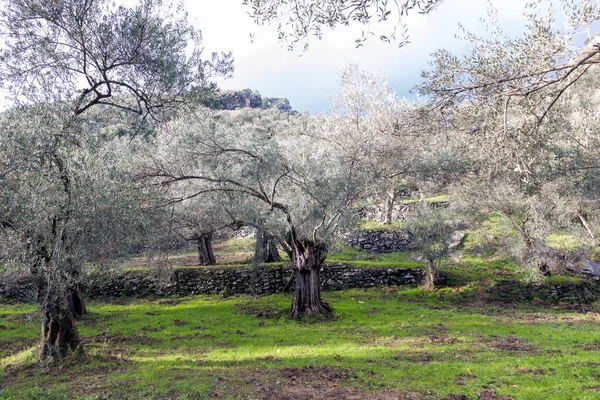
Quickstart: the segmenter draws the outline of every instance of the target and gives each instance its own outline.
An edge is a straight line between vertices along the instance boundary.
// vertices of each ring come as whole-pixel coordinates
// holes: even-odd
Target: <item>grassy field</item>
[[[600,399],[600,314],[593,307],[568,309],[478,302],[476,293],[467,289],[442,289],[427,293],[415,288],[379,288],[324,293],[337,312],[331,320],[292,321],[285,317],[290,295],[275,295],[258,298],[244,297],[200,297],[144,301],[123,299],[88,304],[90,313],[79,325],[86,350],[54,366],[36,362],[36,346],[39,325],[37,307],[30,305],[0,305],[0,382],[2,399],[50,399],[243,398],[412,399],[465,398],[502,399]]]
[[[382,288],[323,293],[336,312],[329,320],[288,320],[287,315],[291,293],[260,297],[238,296],[234,297],[208,296],[160,299],[113,299],[89,302],[89,315],[78,324],[85,349],[56,364],[37,362],[37,343],[39,335],[39,309],[33,305],[0,304],[0,399],[438,399],[600,399],[600,305],[505,304],[483,300],[482,290],[494,280],[519,278],[519,268],[496,250],[496,237],[505,234],[497,222],[467,235],[461,248],[442,265],[451,287],[430,291],[406,287]],[[419,267],[418,251],[375,255],[336,245],[327,260],[368,267]],[[247,265],[253,254],[253,239],[230,239],[214,244],[218,267]],[[168,255],[173,267],[195,267],[197,258],[193,249]],[[128,270],[152,268],[152,263],[143,257],[129,259],[119,267]],[[572,239],[558,235],[552,238],[557,246],[571,246]]]

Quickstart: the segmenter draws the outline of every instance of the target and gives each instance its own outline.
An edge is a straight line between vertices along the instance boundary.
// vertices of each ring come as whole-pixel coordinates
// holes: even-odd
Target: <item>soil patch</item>
[[[282,309],[279,307],[265,305],[261,305],[254,303],[250,303],[246,304],[240,304],[239,308],[242,313],[254,316],[259,318],[272,319],[279,319],[283,317],[287,316],[287,311]]]
[[[10,339],[0,338],[0,357],[4,357],[9,356],[30,348],[39,343],[39,339],[32,339],[12,338]]]
[[[433,343],[446,344],[454,344],[460,342],[460,340],[456,338],[452,338],[447,336],[441,335],[432,335],[428,337],[429,341]]]
[[[474,379],[477,377],[473,374],[461,374],[457,376],[456,381],[457,385],[463,385],[469,381]]]
[[[122,336],[108,335],[97,335],[99,336],[88,337],[84,337],[83,340],[84,343],[107,343],[116,344],[133,345],[138,344],[151,346],[150,345],[160,344],[165,341],[162,339],[139,335]]]
[[[487,345],[495,349],[501,350],[521,352],[532,352],[536,348],[529,344],[526,339],[515,337],[497,337],[493,336],[487,341]]]
[[[485,390],[485,391],[478,393],[476,393],[478,399],[481,400],[513,400],[513,398],[512,397],[499,395],[494,392],[490,390]]]
[[[36,311],[37,312],[26,313],[16,314],[11,317],[12,320],[19,323],[20,324],[26,324],[40,321],[40,312]]]

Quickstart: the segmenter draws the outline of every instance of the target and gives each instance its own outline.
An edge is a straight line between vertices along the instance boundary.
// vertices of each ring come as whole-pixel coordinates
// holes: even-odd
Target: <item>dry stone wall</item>
[[[294,287],[294,282],[290,266],[277,266],[254,270],[247,268],[182,268],[163,271],[159,274],[151,271],[141,271],[92,273],[85,278],[84,289],[86,297],[93,298],[131,296],[137,297],[158,296],[183,296],[199,294],[270,294],[284,291]],[[423,271],[418,268],[367,268],[350,266],[339,263],[333,263],[326,265],[321,274],[322,287],[327,290],[339,290],[351,288],[366,288],[378,286],[405,285],[417,285],[423,278]],[[30,276],[13,280],[5,279],[0,282],[0,298],[23,302],[35,302],[35,287]]]
[[[400,231],[394,231],[374,230],[370,231],[362,230],[355,230],[348,235],[346,239],[347,243],[353,248],[372,253],[385,253],[409,250],[414,249],[413,242],[413,237],[410,232]]]

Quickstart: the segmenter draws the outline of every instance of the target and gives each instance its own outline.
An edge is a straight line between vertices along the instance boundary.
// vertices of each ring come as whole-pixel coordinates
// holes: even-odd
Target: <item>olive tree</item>
[[[286,242],[289,247],[296,283],[290,314],[292,318],[330,312],[332,308],[321,298],[319,277],[330,244],[336,232],[350,222],[357,210],[354,206],[358,200],[370,194],[382,174],[377,158],[393,137],[389,131],[376,122],[384,117],[373,108],[358,108],[371,102],[393,106],[392,93],[385,99],[371,98],[360,87],[363,82],[357,69],[351,67],[342,78],[343,89],[340,96],[336,113],[317,117],[296,116],[276,111],[245,110],[231,113],[219,113],[210,118],[203,109],[170,122],[159,137],[158,147],[143,164],[141,173],[151,181],[163,185],[174,186],[194,197],[218,193],[221,199],[229,199],[235,220],[252,220],[264,230]]]
[[[121,140],[107,141],[99,138],[96,132],[86,130],[81,124],[72,122],[70,128],[76,132],[76,140],[54,147],[54,125],[70,114],[70,104],[36,104],[25,109],[12,109],[3,114],[0,123],[1,138],[0,153],[9,158],[14,171],[0,180],[0,189],[3,194],[0,206],[1,225],[0,240],[3,244],[3,268],[27,268],[32,274],[37,285],[37,297],[42,309],[42,338],[40,348],[40,358],[64,355],[68,349],[75,350],[80,342],[74,319],[86,313],[82,293],[81,270],[84,260],[127,251],[133,242],[142,233],[137,229],[142,223],[138,197],[141,193],[133,182],[126,180],[127,161]],[[74,138],[74,131],[62,131]]]
[[[423,74],[426,80],[420,87],[421,92],[431,98],[434,109],[441,111],[447,124],[456,132],[455,138],[463,142],[472,162],[471,174],[465,181],[473,189],[461,191],[471,197],[467,201],[493,212],[499,212],[510,221],[522,242],[522,259],[543,268],[545,248],[544,237],[554,229],[566,229],[576,219],[587,225],[583,210],[598,193],[592,171],[597,171],[597,106],[593,104],[597,94],[597,65],[600,61],[600,44],[597,37],[591,34],[591,29],[600,19],[600,6],[596,0],[579,2],[562,1],[543,11],[539,1],[528,2],[525,8],[526,30],[522,37],[512,38],[502,32],[497,19],[497,12],[490,8],[486,36],[480,37],[463,29],[463,38],[469,45],[469,52],[460,58],[445,50],[438,50],[434,55],[431,69]],[[558,9],[562,10],[567,25],[565,29],[555,27],[553,12]],[[574,36],[580,32],[589,34],[585,44],[579,45]],[[478,181],[486,183],[492,187],[484,187]]]
[[[92,151],[83,135],[83,120],[88,112],[97,107],[113,107],[156,119],[168,117],[185,101],[187,95],[212,88],[208,78],[217,74],[228,74],[231,70],[231,55],[215,55],[208,61],[201,58],[200,35],[188,22],[180,7],[157,0],[144,0],[132,7],[118,6],[108,0],[55,0],[49,1],[12,0],[1,2],[0,23],[2,34],[2,46],[0,50],[0,82],[11,93],[15,108],[4,118],[3,139],[9,144],[1,149],[8,152],[0,156],[6,166],[1,183],[3,195],[2,227],[11,237],[22,241],[21,249],[40,285],[42,312],[42,336],[40,357],[63,356],[80,345],[74,319],[85,310],[78,279],[81,263],[80,250],[86,242],[90,221],[80,218],[88,191],[101,191],[92,175],[80,175],[89,168],[87,153]],[[20,130],[28,135],[29,147],[18,141]],[[118,229],[116,221],[106,229]]]

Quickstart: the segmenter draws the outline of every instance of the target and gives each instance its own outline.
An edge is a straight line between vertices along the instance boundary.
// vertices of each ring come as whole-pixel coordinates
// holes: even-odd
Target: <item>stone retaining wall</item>
[[[527,284],[519,281],[507,280],[500,281],[486,290],[486,297],[491,300],[496,300],[504,302],[527,301],[540,300],[544,302],[550,302],[557,303],[561,302],[583,304],[590,304],[600,299],[600,284],[597,280],[579,279],[554,281],[551,279],[539,285]]]
[[[290,265],[277,267],[268,267],[258,270],[230,268],[183,268],[168,270],[158,273],[151,271],[143,271],[92,273],[85,278],[84,289],[86,297],[91,298],[132,296],[136,297],[207,294],[270,294],[294,288]],[[339,290],[351,288],[366,288],[378,286],[403,285],[416,285],[423,279],[423,271],[418,268],[365,268],[350,266],[338,263],[327,264],[321,274],[322,287],[327,290]],[[24,302],[35,302],[35,289],[31,277],[20,277],[16,279],[5,279],[0,282],[0,298]]]
[[[386,253],[398,251],[410,250],[414,248],[413,243],[413,238],[411,232],[399,231],[393,231],[375,230],[371,231],[355,230],[347,236],[346,241],[351,247],[371,253]]]
[[[90,298],[117,297],[182,296],[201,294],[270,294],[294,289],[290,266],[278,266],[255,270],[239,268],[183,268],[166,270],[159,274],[154,271],[98,272],[88,275],[85,280],[85,297]],[[485,297],[489,300],[507,302],[540,300],[544,302],[568,302],[582,304],[592,303],[600,299],[600,281],[583,279],[554,281],[550,280],[540,285],[533,285],[511,280],[500,281],[486,289]],[[340,290],[352,288],[367,288],[379,286],[416,285],[423,279],[423,271],[418,268],[375,268],[350,266],[339,263],[327,264],[321,274],[322,287],[327,290]],[[0,279],[0,301],[7,300],[32,303],[36,301],[36,288],[30,275],[9,276],[3,275]],[[442,272],[436,285],[443,286],[447,284],[447,279]]]

